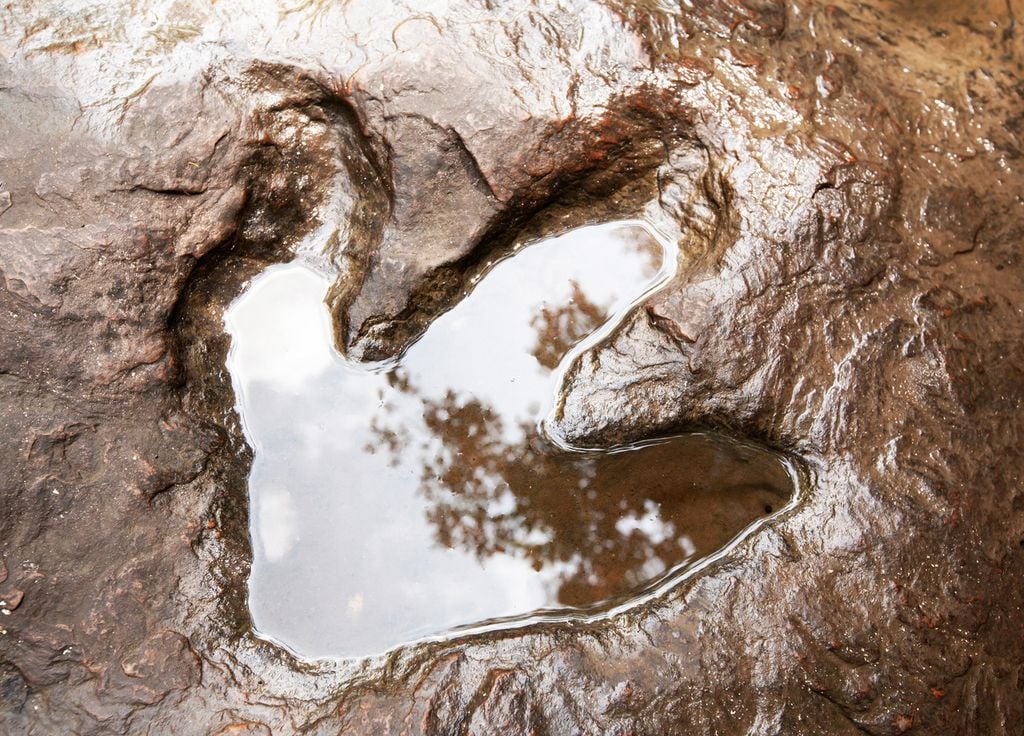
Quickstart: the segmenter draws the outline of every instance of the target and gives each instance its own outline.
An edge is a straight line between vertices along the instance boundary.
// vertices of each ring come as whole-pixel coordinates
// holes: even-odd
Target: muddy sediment
[[[406,8],[402,3],[300,4],[293,8],[176,3],[172,6],[0,9],[0,459],[0,730],[12,733],[1018,733],[1024,721],[1022,391],[1022,47],[1016,3],[828,3],[751,1],[683,4],[592,2]],[[315,257],[337,277],[328,297],[338,344],[354,360],[397,356],[495,260],[523,239],[620,218],[642,218],[679,244],[676,276],[568,366],[544,431],[573,445],[604,448],[694,429],[720,431],[798,457],[807,470],[806,491],[794,508],[771,518],[720,559],[640,605],[596,621],[555,621],[404,647],[366,660],[303,662],[253,634],[244,588],[252,559],[246,482],[252,461],[234,406],[223,311],[257,273],[322,241]]]

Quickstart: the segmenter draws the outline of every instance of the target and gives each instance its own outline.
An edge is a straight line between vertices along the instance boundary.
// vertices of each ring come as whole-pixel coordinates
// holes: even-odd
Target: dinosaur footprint
[[[718,549],[758,519],[785,505],[794,491],[791,472],[784,459],[746,445],[699,433],[607,452],[573,452],[551,446],[538,434],[537,423],[550,407],[564,356],[602,336],[640,297],[666,280],[675,257],[645,225],[628,222],[582,228],[525,248],[493,266],[455,308],[438,318],[395,364],[371,366],[350,363],[334,351],[324,297],[330,280],[300,263],[271,267],[233,304],[225,320],[233,342],[228,362],[246,435],[256,454],[249,480],[254,561],[249,583],[251,612],[257,631],[304,656],[363,656],[450,631],[516,625],[543,618],[589,615],[634,601]]]

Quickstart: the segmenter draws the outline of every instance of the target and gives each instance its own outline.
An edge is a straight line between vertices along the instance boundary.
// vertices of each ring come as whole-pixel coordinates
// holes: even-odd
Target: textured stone
[[[1024,376],[1022,45],[1014,3],[724,1],[666,4],[609,1],[297,4],[219,3],[20,4],[0,8],[0,513],[0,595],[17,590],[21,604],[0,618],[0,729],[12,733],[435,733],[670,734],[1019,733],[1024,717],[1024,489],[1021,485]],[[223,308],[253,273],[289,255],[314,228],[328,229],[338,281],[330,297],[341,347],[365,359],[393,356],[515,238],[610,216],[645,216],[682,246],[677,277],[569,370],[549,430],[576,444],[606,444],[707,425],[759,439],[802,458],[809,471],[801,503],[661,598],[613,617],[407,647],[379,661],[300,663],[250,632],[244,598],[248,559],[245,449],[224,370]]]

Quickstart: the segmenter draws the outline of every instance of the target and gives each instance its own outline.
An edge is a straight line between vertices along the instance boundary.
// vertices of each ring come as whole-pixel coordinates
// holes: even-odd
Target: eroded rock
[[[1024,562],[1024,492],[1021,488],[1022,284],[1021,42],[1013,4],[714,2],[676,9],[582,1],[547,5],[308,3],[280,12],[276,6],[179,3],[144,14],[121,6],[8,8],[0,11],[0,418],[6,431],[0,445],[0,592],[19,591],[19,605],[0,618],[0,722],[8,732],[293,733],[1014,733],[1024,719],[1021,570]],[[723,559],[651,604],[590,625],[559,624],[408,648],[383,661],[299,663],[251,635],[245,605],[248,454],[233,415],[220,314],[246,278],[289,254],[316,227],[334,230],[338,338],[355,356],[393,356],[515,236],[613,215],[643,215],[682,244],[677,278],[571,370],[549,429],[576,443],[605,443],[693,425],[724,428],[802,455],[811,472],[804,500]]]

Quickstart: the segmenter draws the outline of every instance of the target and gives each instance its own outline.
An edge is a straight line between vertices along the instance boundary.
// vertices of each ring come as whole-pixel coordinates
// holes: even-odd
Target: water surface
[[[545,444],[536,427],[553,400],[555,370],[571,347],[608,324],[666,275],[664,248],[651,231],[633,222],[583,228],[530,246],[492,267],[461,303],[437,320],[394,366],[373,369],[346,361],[332,349],[329,315],[323,301],[330,280],[298,262],[270,268],[233,304],[225,320],[233,341],[228,361],[247,438],[256,453],[249,481],[254,560],[249,584],[250,606],[256,630],[304,656],[363,656],[457,628],[546,611],[592,610],[636,596],[673,571],[719,549],[750,523],[785,504],[793,491],[787,463],[770,453],[712,435],[692,434],[604,454],[567,452]]]

